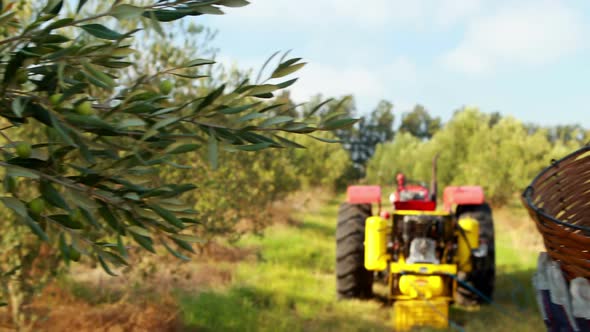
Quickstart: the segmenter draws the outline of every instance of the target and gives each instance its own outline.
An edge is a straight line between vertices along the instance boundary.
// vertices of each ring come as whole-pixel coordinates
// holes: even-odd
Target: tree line
[[[590,142],[590,131],[578,125],[544,127],[532,124],[524,123],[510,116],[503,116],[498,113],[485,113],[474,107],[466,107],[456,111],[450,120],[444,124],[440,124],[440,119],[431,120],[430,116],[421,116],[424,120],[413,122],[409,128],[403,122],[392,141],[382,143],[377,145],[374,156],[367,162],[367,182],[393,185],[396,173],[403,172],[410,178],[427,181],[430,177],[432,157],[439,152],[438,170],[439,190],[449,185],[482,185],[489,200],[496,204],[505,204],[516,197],[544,167],[550,165],[551,161],[562,157]],[[423,108],[418,107],[408,114],[424,114]]]

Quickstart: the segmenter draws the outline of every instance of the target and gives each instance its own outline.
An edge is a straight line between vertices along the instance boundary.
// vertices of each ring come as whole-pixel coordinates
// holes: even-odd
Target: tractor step
[[[394,330],[401,332],[408,331],[414,327],[419,327],[426,326],[441,329],[448,328],[449,321],[448,317],[449,309],[449,300],[444,298],[434,298],[436,299],[418,300],[403,300],[395,301],[393,307],[393,320]]]

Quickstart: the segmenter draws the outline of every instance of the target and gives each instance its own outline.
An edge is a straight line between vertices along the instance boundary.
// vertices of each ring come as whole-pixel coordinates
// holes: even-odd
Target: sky
[[[382,98],[391,101],[398,116],[418,103],[424,105],[430,113],[448,120],[455,110],[463,106],[476,106],[485,112],[497,112],[541,125],[578,124],[590,128],[590,0],[557,1],[535,0],[506,1],[502,0],[252,0],[248,7],[225,10],[227,15],[202,17],[200,23],[219,32],[212,45],[220,50],[218,58],[222,63],[257,69],[276,51],[291,51],[291,55],[301,57],[308,63],[297,75],[300,79],[291,89],[293,98],[300,103],[319,93],[326,97],[338,97],[348,94],[354,94],[359,114],[370,112]]]

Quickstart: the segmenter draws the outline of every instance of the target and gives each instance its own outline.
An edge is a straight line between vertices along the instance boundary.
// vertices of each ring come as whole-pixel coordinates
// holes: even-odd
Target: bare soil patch
[[[94,331],[98,332],[173,331],[184,331],[180,313],[173,294],[177,292],[188,292],[195,293],[231,283],[233,270],[236,263],[256,259],[257,248],[246,248],[234,246],[224,241],[213,241],[196,249],[197,254],[192,256],[190,262],[183,262],[169,255],[140,255],[132,253],[133,268],[118,269],[118,277],[108,276],[100,267],[81,264],[73,265],[68,277],[68,282],[53,282],[34,302],[30,308],[38,318],[34,331]],[[311,190],[291,195],[285,200],[273,203],[267,212],[271,215],[273,224],[282,224],[297,225],[302,223],[296,217],[299,212],[317,208],[331,197],[330,193],[324,190]],[[0,332],[15,331],[10,325],[5,310],[0,310]]]

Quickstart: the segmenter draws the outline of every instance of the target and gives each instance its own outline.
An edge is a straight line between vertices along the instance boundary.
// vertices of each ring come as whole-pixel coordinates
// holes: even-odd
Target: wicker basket
[[[568,280],[578,277],[590,278],[590,145],[573,153],[558,161],[554,161],[536,177],[524,192],[522,198],[525,206],[528,210],[531,217],[536,223],[538,229],[542,235],[548,255],[555,261],[560,263],[562,270]]]

